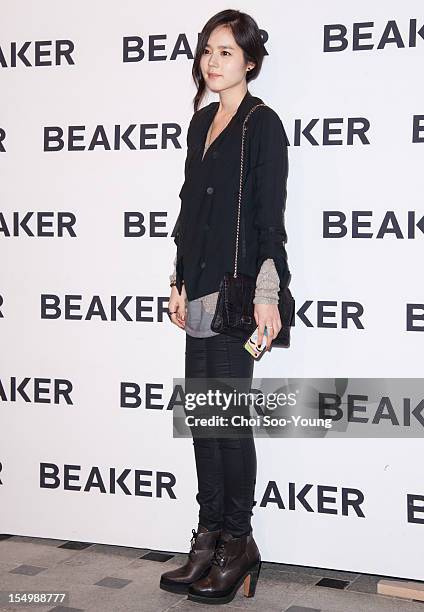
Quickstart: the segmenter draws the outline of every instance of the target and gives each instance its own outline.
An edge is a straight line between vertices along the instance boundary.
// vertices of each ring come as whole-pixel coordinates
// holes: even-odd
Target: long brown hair
[[[236,10],[228,9],[220,12],[211,17],[204,26],[198,38],[192,70],[193,79],[197,88],[196,94],[193,100],[194,112],[198,110],[200,104],[205,94],[206,86],[200,67],[200,61],[212,32],[216,27],[224,25],[230,27],[236,43],[240,46],[243,51],[245,62],[255,62],[255,67],[246,72],[246,79],[248,83],[259,75],[261,68],[264,56],[266,52],[260,31],[256,21],[252,17],[247,14]]]

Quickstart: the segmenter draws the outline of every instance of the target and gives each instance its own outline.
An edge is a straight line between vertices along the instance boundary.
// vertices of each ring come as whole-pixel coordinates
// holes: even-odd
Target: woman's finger
[[[172,302],[168,304],[169,317],[172,323],[176,325],[180,328],[184,329],[185,325],[185,313],[181,316],[181,304]],[[184,306],[184,312],[185,308]]]
[[[178,315],[178,313],[173,313],[171,316],[172,322],[176,324],[179,328],[184,329],[185,325],[185,322],[181,320],[181,319]]]
[[[275,333],[275,329],[272,321],[270,321],[266,324],[267,330],[267,337],[266,350],[269,350],[270,347]]]
[[[265,322],[260,320],[259,319],[258,328],[258,337],[257,344],[259,347],[261,346],[264,334]]]

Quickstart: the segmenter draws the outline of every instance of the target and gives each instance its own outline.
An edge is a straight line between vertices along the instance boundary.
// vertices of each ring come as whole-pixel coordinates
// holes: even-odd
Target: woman
[[[181,208],[173,233],[177,247],[168,310],[171,321],[186,332],[185,377],[196,391],[201,390],[206,377],[237,378],[237,390],[249,390],[253,374],[254,359],[244,348],[241,339],[213,332],[210,327],[215,310],[219,286],[224,273],[233,269],[240,171],[240,155],[242,124],[248,112],[262,100],[249,92],[247,83],[259,74],[265,52],[258,26],[250,16],[235,10],[224,10],[210,19],[200,34],[193,66],[193,77],[198,89],[194,102],[194,114],[188,128],[184,183],[180,192]],[[253,434],[250,428],[231,430],[230,436],[208,435],[192,427],[192,432],[198,482],[199,524],[193,535],[187,562],[180,568],[162,573],[160,587],[178,593],[187,592],[189,599],[205,603],[226,603],[232,600],[243,580],[245,596],[254,596],[260,565],[260,554],[252,534],[251,522],[257,466]],[[285,247],[286,235],[283,218],[285,202],[287,171],[287,137],[277,113],[266,105],[255,110],[249,118],[245,141],[238,270],[256,277],[254,316],[259,329],[259,344],[267,327],[267,350],[282,327],[278,307],[278,292],[289,276]],[[198,109],[206,88],[219,94],[219,101]],[[207,416],[209,407],[205,406],[202,414]],[[196,387],[194,379],[202,379]]]

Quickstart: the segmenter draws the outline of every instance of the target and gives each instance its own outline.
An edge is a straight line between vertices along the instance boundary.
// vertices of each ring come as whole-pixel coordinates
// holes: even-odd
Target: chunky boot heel
[[[244,597],[252,597],[255,595],[256,587],[260,571],[261,561],[259,561],[252,569],[244,579]]]
[[[206,576],[210,569],[212,562],[217,541],[221,533],[221,530],[213,531],[209,531],[204,527],[199,525],[197,532],[192,528],[191,548],[186,563],[182,566],[176,569],[167,571],[161,575],[160,584],[160,588],[164,590],[176,593],[187,593],[190,585],[194,582]]]

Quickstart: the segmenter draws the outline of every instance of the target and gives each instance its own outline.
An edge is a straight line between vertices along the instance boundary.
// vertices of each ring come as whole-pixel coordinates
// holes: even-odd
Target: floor
[[[161,573],[184,563],[187,555],[90,543],[26,537],[0,534],[0,611],[13,610],[35,610],[39,612],[77,612],[82,611],[111,612],[177,612],[210,610],[210,606],[188,601],[185,595],[178,595],[161,590],[158,585]],[[262,562],[255,598],[245,598],[241,587],[232,602],[217,608],[235,611],[242,609],[269,612],[424,612],[424,602],[376,595],[376,583],[382,576],[368,575],[306,567]],[[52,599],[45,605],[9,604],[8,591],[45,592],[50,593],[67,592],[66,600]]]

